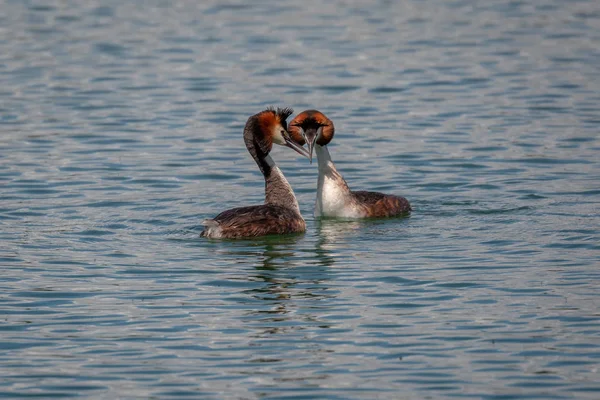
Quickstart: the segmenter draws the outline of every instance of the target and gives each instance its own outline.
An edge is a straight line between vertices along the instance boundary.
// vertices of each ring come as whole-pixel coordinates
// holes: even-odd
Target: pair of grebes
[[[334,135],[334,123],[322,113],[316,110],[306,110],[295,117],[287,127],[286,119],[294,112],[289,108],[270,108],[248,118],[243,135],[247,149],[258,165],[265,179],[265,204],[235,208],[222,212],[214,218],[203,221],[205,228],[201,235],[210,238],[226,238],[235,239],[277,234],[299,233],[306,231],[306,224],[301,214],[297,200],[290,185],[269,154],[274,143],[280,145],[289,147],[312,161],[313,151],[316,151],[319,172],[315,213],[315,217],[334,217],[351,219],[389,217],[407,214],[411,211],[410,203],[403,197],[367,191],[351,191],[332,161],[327,147]],[[308,151],[302,146],[307,143]]]

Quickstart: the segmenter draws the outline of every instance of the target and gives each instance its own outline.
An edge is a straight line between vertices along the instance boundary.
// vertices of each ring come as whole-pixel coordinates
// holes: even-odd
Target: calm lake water
[[[266,399],[316,398],[339,399],[548,399],[600,399],[600,2],[590,1],[314,1],[42,1],[0,0],[0,397],[30,397]],[[313,219],[317,167],[288,149],[276,148],[273,154],[295,190],[308,225],[305,235],[238,241],[211,241],[200,238],[201,221],[231,207],[262,203],[264,183],[241,138],[246,118],[270,105],[320,109],[337,124],[330,153],[352,188],[400,194],[412,201],[414,212],[409,218],[353,222]]]

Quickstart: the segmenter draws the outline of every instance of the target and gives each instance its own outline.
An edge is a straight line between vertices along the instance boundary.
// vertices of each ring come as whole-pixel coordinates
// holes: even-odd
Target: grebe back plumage
[[[332,140],[335,130],[333,122],[322,113],[316,110],[306,110],[295,117],[289,124],[289,132],[292,138],[299,144],[307,143],[311,162],[314,149],[317,155],[319,172],[315,210],[315,217],[368,218],[389,217],[407,214],[412,210],[409,203],[404,197],[368,191],[351,191],[343,177],[337,170],[326,146]]]
[[[278,234],[304,232],[306,228],[305,222],[300,213],[298,203],[290,185],[269,154],[273,143],[289,147],[308,158],[309,154],[306,150],[291,139],[287,130],[286,120],[293,111],[289,108],[279,109],[270,108],[249,118],[244,129],[244,141],[248,151],[257,163],[265,179],[265,204],[260,205],[234,208],[221,213],[214,218],[202,221],[206,227],[201,236],[212,238],[228,238],[233,239]]]

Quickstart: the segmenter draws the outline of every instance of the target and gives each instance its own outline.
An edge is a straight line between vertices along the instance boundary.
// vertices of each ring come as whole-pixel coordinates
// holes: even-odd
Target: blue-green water
[[[600,4],[596,1],[341,1],[323,2],[49,1],[3,0],[0,10],[0,397],[181,398],[245,399],[308,398],[353,399],[375,398],[592,399],[600,398]],[[246,118],[270,105],[320,109],[334,120],[337,133],[330,152],[352,188],[393,193],[407,197],[415,208],[410,218],[359,222],[316,221],[312,216],[317,168],[287,149],[275,148],[273,155],[295,189],[308,227],[305,235],[236,242],[207,241],[198,237],[201,220],[228,208],[262,202],[263,178],[244,148],[241,133]]]

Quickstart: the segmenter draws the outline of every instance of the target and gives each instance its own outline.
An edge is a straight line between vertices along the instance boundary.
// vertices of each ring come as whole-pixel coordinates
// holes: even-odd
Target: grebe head
[[[290,122],[289,133],[294,141],[301,145],[308,144],[309,159],[312,163],[312,156],[315,143],[321,146],[327,145],[332,139],[334,135],[334,125],[332,121],[322,113],[316,110],[306,110],[299,114]]]
[[[305,157],[310,158],[309,153],[299,144],[294,141],[287,130],[287,124],[286,120],[294,111],[290,108],[277,108],[269,107],[269,108],[257,114],[250,117],[247,122],[244,135],[246,142],[250,141],[255,145],[252,147],[258,147],[263,156],[268,155],[272,148],[273,143],[291,148]]]

